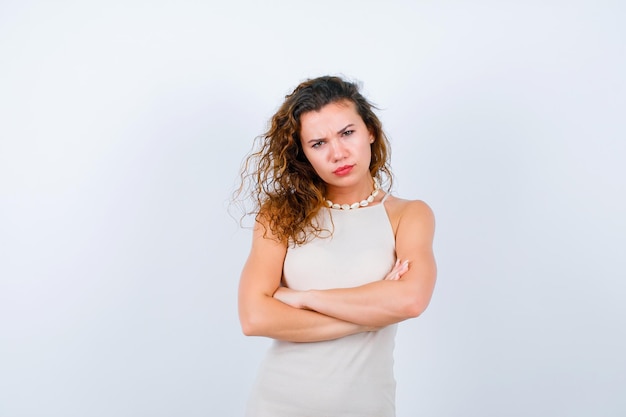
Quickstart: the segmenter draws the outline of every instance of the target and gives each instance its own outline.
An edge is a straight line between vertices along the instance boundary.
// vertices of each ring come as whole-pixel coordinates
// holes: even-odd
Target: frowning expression
[[[324,105],[319,111],[313,111],[302,114],[300,120],[301,126],[300,137],[305,156],[321,179],[330,185],[344,185],[353,184],[366,178],[371,181],[369,170],[371,158],[371,144],[374,139],[352,102],[345,100]]]

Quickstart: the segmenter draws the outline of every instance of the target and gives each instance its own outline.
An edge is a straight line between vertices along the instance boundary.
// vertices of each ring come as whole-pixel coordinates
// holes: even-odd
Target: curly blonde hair
[[[319,110],[327,104],[344,101],[351,101],[375,140],[371,145],[371,160],[369,168],[371,175],[389,190],[392,184],[392,173],[389,165],[390,153],[389,142],[382,129],[382,124],[374,112],[375,107],[360,92],[357,84],[335,76],[324,76],[304,81],[285,97],[285,101],[271,119],[268,131],[256,138],[252,150],[244,160],[240,174],[241,184],[234,194],[235,200],[252,202],[252,206],[244,210],[244,215],[255,215],[255,219],[268,227],[277,239],[284,243],[303,244],[311,233],[318,236],[322,229],[313,221],[325,203],[326,185],[304,155],[300,138],[301,116],[305,113]]]

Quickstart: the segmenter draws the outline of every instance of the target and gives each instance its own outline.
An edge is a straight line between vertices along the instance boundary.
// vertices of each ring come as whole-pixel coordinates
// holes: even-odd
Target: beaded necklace
[[[366,199],[359,201],[361,202],[356,202],[352,204],[341,204],[334,203],[330,200],[326,198],[326,205],[330,208],[334,209],[349,210],[355,209],[367,206],[374,201],[375,197],[379,194],[380,186],[376,178],[373,178],[374,185],[374,189],[370,195]]]

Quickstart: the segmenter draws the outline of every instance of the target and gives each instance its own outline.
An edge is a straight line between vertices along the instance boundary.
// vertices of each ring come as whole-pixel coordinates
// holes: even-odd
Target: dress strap
[[[385,193],[385,195],[381,201],[380,203],[383,204],[386,200],[390,194],[389,193]]]

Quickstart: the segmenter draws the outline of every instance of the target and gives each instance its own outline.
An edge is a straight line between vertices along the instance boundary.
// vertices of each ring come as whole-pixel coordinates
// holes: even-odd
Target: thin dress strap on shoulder
[[[380,203],[383,204],[386,200],[390,194],[388,193],[387,192],[383,198]]]

